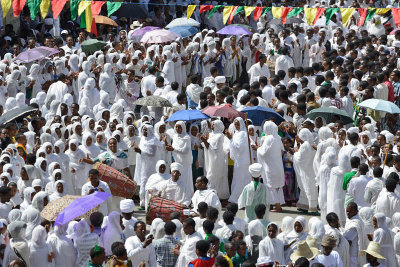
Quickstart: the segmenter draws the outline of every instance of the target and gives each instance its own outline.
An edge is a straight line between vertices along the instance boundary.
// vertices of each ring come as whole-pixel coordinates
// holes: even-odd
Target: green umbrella
[[[81,45],[82,51],[86,53],[92,53],[97,51],[101,49],[105,46],[107,45],[107,43],[102,41],[100,41],[96,39],[85,40]]]
[[[353,119],[348,115],[346,111],[333,107],[323,107],[315,109],[314,109],[307,113],[306,116],[311,119],[315,120],[317,117],[321,117],[328,123],[332,122],[332,117],[334,116],[338,116],[341,121],[345,124],[353,123]]]

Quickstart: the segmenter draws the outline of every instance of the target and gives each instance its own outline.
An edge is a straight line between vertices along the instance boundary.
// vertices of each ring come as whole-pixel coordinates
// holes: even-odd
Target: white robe
[[[151,267],[155,267],[157,266],[155,250],[153,244],[149,244],[148,246],[144,247],[144,242],[141,242],[139,238],[136,236],[132,236],[127,239],[125,243],[125,246],[127,253],[128,258],[132,261],[133,265],[134,266],[138,266],[141,262],[145,262],[145,265]]]
[[[218,209],[221,214],[222,207],[219,199],[215,190],[211,189],[206,189],[204,190],[196,190],[192,198],[192,202],[193,208],[196,212],[197,211],[198,205],[200,202],[204,202],[208,204],[207,205]]]
[[[196,251],[196,245],[197,241],[203,240],[202,236],[197,232],[194,233],[190,235],[188,235],[183,243],[183,245],[180,249],[180,254],[178,258],[176,266],[188,266],[190,262],[196,259],[197,258]]]
[[[358,264],[362,265],[365,261],[363,257],[358,256],[359,251],[366,249],[367,245],[367,236],[364,230],[364,224],[357,214],[350,219],[346,221],[344,236],[348,241],[352,241],[352,244],[350,246],[350,265],[348,266],[354,267],[359,266]]]
[[[171,177],[170,179],[160,182],[156,185],[155,191],[157,191],[155,193],[161,192],[161,197],[171,200],[175,201],[175,202],[189,206],[190,202],[190,195],[186,195],[185,185],[180,179],[176,182],[174,182]]]
[[[193,158],[192,160],[191,141],[190,136],[186,133],[185,126],[182,127],[183,132],[180,134],[175,133],[173,140],[172,146],[174,149],[172,152],[175,162],[179,163],[185,168],[181,172],[181,177],[178,179],[183,182],[185,194],[190,197],[194,191],[192,173],[192,164]]]
[[[259,244],[259,258],[264,257],[270,257],[272,261],[278,261],[280,265],[284,265],[285,264],[284,251],[284,243],[280,240],[276,238],[271,239],[268,235]]]
[[[400,199],[398,195],[397,195],[393,192],[388,192],[386,188],[384,188],[380,193],[376,201],[376,205],[375,212],[380,212],[384,213],[386,217],[392,218],[393,214],[400,211]]]
[[[269,79],[270,77],[270,72],[268,67],[265,63],[261,68],[260,63],[255,63],[257,64],[252,65],[248,71],[249,76],[250,79],[249,84],[251,84],[254,82],[258,82],[260,77],[263,76]]]

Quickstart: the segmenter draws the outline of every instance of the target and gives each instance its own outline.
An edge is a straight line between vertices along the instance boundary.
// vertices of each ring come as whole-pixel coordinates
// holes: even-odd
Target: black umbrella
[[[144,7],[144,6],[133,4],[122,4],[121,8],[118,9],[113,15],[120,18],[123,17],[137,19],[137,18],[141,18],[143,19],[149,17],[149,15],[147,11]]]
[[[37,111],[39,109],[31,106],[26,106],[28,107],[16,108],[15,108],[7,112],[0,117],[0,126],[2,126],[6,124],[15,120],[19,120],[32,114]]]

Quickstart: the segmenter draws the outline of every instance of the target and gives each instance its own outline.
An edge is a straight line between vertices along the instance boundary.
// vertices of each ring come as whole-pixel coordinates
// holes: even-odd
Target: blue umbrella
[[[243,113],[247,113],[247,118],[251,120],[255,126],[261,126],[264,121],[266,120],[273,119],[277,125],[278,125],[284,121],[285,121],[283,117],[272,109],[270,108],[266,108],[258,106],[253,106],[255,107],[248,107],[243,109],[242,111]]]
[[[387,101],[379,99],[368,99],[358,104],[358,106],[366,108],[369,108],[373,110],[382,111],[387,112],[392,114],[396,114],[400,113],[400,108],[395,104],[389,101]]]
[[[211,117],[207,115],[198,110],[179,110],[171,115],[166,121],[166,122],[179,121],[188,121],[201,120],[208,119]]]
[[[169,29],[169,31],[171,31],[179,35],[183,38],[191,36],[197,33],[198,31],[198,29],[192,26],[176,26]]]

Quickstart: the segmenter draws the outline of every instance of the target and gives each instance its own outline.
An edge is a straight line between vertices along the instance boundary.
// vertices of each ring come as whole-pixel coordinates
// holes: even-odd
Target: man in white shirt
[[[233,223],[236,229],[241,231],[244,233],[245,233],[248,226],[247,222],[243,219],[240,218],[236,216],[236,214],[238,210],[238,204],[234,203],[229,203],[226,207],[227,211],[228,211],[232,212],[235,216]],[[224,226],[226,225],[224,221],[220,219],[219,224],[219,225]]]
[[[195,222],[192,218],[188,218],[183,221],[183,230],[186,236],[182,248],[179,244],[172,250],[172,254],[179,255],[176,266],[188,266],[190,262],[197,258],[196,249],[196,245],[197,241],[199,241],[203,239],[200,233],[195,231]]]
[[[259,62],[251,66],[249,70],[248,71],[249,77],[250,79],[249,84],[251,84],[254,82],[258,81],[261,76],[265,76],[268,80],[270,77],[270,72],[268,67],[266,64],[266,57],[264,54],[260,54],[258,58],[259,58]]]
[[[74,43],[73,36],[69,35],[68,37],[67,35],[66,41],[66,45],[65,45],[61,47],[65,52],[65,54],[70,53],[70,54],[74,54],[75,53],[77,49],[74,47]]]
[[[82,187],[81,191],[81,195],[83,196],[91,194],[97,191],[99,191],[111,194],[110,188],[106,182],[100,181],[99,176],[99,171],[95,169],[91,169],[89,172],[89,182],[85,183]],[[109,200],[111,204],[111,198],[107,198],[109,199],[102,203],[101,203],[99,207],[99,211],[103,214],[108,214],[108,206],[107,204]]]
[[[156,75],[155,77],[156,72],[156,68],[153,66],[152,65],[149,69],[149,75],[146,76],[142,78],[141,83],[141,91],[143,96],[147,96],[151,95],[155,92],[156,88]]]
[[[196,181],[195,185],[197,189],[194,194],[192,198],[193,209],[197,211],[197,207],[200,202],[205,202],[209,206],[211,206],[217,208],[221,213],[222,206],[221,208],[221,203],[217,195],[215,190],[211,189],[207,189],[208,180],[205,176],[201,176],[196,179]]]
[[[360,164],[360,165],[358,170],[360,174],[361,175],[357,177],[353,177],[349,182],[347,191],[349,195],[353,197],[355,204],[356,202],[359,207],[369,207],[370,205],[366,202],[364,198],[364,194],[366,186],[371,179],[371,177],[368,177],[367,174],[369,169],[367,164],[364,163]]]
[[[155,267],[157,266],[155,250],[152,242],[154,237],[150,234],[146,239],[146,225],[143,221],[139,221],[135,223],[134,229],[137,235],[128,238],[125,243],[125,247],[127,251],[127,255],[135,266],[141,264],[139,263],[144,262],[146,266],[151,267]]]

